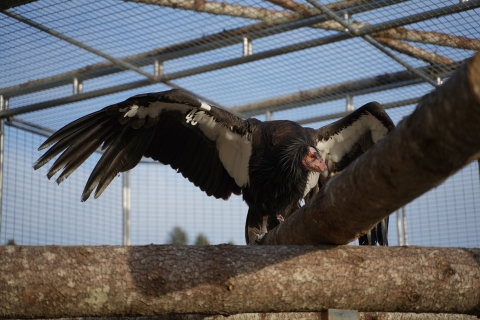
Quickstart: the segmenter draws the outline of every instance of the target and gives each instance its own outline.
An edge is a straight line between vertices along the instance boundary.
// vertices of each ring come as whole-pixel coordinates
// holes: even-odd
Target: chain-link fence
[[[187,90],[205,101],[231,110],[245,117],[288,119],[317,128],[372,100],[382,103],[396,123],[412,111],[418,99],[444,80],[480,47],[480,1],[413,1],[397,0],[307,1],[263,0],[218,2],[173,0],[95,1],[25,0],[0,3],[0,91],[2,106],[0,115],[5,123],[3,133],[0,244],[10,241],[26,245],[55,244],[124,244],[124,214],[130,212],[130,244],[167,243],[174,227],[182,227],[192,244],[201,233],[213,244],[228,242],[243,244],[246,206],[238,196],[226,201],[210,198],[169,167],[145,160],[130,172],[130,179],[116,178],[99,199],[79,202],[83,187],[100,154],[95,154],[60,186],[45,178],[47,167],[34,172],[31,165],[39,156],[38,147],[51,132],[83,115],[136,94],[178,88]],[[478,163],[474,162],[440,186],[409,204],[391,217],[390,242],[418,245],[480,247],[480,177]],[[125,201],[124,190],[130,189],[130,201]]]

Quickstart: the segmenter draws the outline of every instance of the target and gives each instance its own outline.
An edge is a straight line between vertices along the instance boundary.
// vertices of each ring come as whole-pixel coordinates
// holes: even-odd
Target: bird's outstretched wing
[[[388,134],[394,127],[393,122],[378,102],[370,102],[341,119],[316,130],[317,147],[329,170],[329,176],[325,179],[319,178],[319,186],[325,183],[330,178],[341,171],[359,156],[365,152],[373,145]],[[374,245],[377,243],[381,245],[388,245],[387,235],[388,231],[388,218],[386,218],[367,234],[359,238],[360,245]]]
[[[61,153],[48,172],[47,177],[50,178],[61,171],[56,181],[60,183],[74,171],[94,152],[101,146],[104,153],[89,177],[82,196],[82,201],[86,201],[94,189],[95,198],[99,197],[108,185],[119,172],[126,171],[136,166],[144,155],[172,167],[210,196],[226,199],[232,194],[241,194],[241,187],[248,183],[248,163],[251,153],[251,143],[247,122],[221,109],[202,103],[194,97],[180,90],[175,90],[137,95],[126,100],[85,116],[65,126],[52,135],[38,149],[51,148],[35,162],[34,168],[38,169]]]

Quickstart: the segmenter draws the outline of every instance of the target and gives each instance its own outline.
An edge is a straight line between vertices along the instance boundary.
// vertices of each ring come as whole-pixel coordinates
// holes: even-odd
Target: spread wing
[[[341,119],[316,130],[317,147],[329,170],[329,176],[324,179],[321,178],[311,179],[309,187],[315,190],[315,181],[319,181],[319,186],[326,183],[327,180],[341,171],[359,156],[384,137],[394,128],[394,124],[388,115],[378,102],[370,102]],[[381,222],[369,233],[359,238],[360,244],[373,244],[387,245],[388,217]]]
[[[34,169],[39,168],[60,154],[48,172],[47,177],[50,178],[61,171],[56,181],[60,183],[74,171],[94,152],[101,146],[104,153],[89,177],[82,195],[82,201],[86,201],[95,189],[95,198],[98,198],[117,174],[135,167],[144,155],[172,167],[210,196],[226,199],[232,194],[241,194],[241,187],[248,183],[248,163],[251,153],[251,143],[247,122],[224,110],[202,103],[194,97],[180,90],[175,89],[170,91],[137,95],[126,100],[85,116],[65,126],[52,135],[38,149],[51,148],[35,162]]]
[[[317,130],[317,147],[329,169],[330,173],[334,174],[341,171],[350,163],[385,136],[388,132],[394,128],[393,122],[380,105],[376,102],[370,102],[345,117]]]

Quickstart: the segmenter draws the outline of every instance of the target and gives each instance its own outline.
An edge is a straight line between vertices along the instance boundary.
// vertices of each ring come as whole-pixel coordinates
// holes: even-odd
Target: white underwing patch
[[[303,197],[305,197],[310,191],[313,188],[317,185],[319,178],[320,173],[318,172],[310,171],[308,174],[308,178],[306,186],[304,192]]]
[[[330,159],[334,162],[339,162],[345,154],[351,150],[353,146],[363,134],[369,131],[371,132],[373,142],[376,143],[387,134],[388,130],[376,117],[368,113],[368,114],[363,115],[356,121],[353,124],[336,134],[331,136],[328,140],[322,140],[318,142],[316,146],[324,160]]]
[[[230,131],[228,127],[221,123],[216,121],[213,117],[203,111],[197,111],[193,117],[192,124],[193,122],[197,123],[199,128],[204,134],[209,139],[216,142],[216,147],[219,152],[219,156],[220,160],[230,176],[234,178],[237,185],[242,187],[247,185],[249,181],[248,176],[248,164],[251,154],[251,142],[237,133]]]
[[[206,137],[216,143],[216,147],[219,152],[220,160],[230,176],[234,178],[238,186],[246,186],[248,183],[248,164],[251,154],[251,142],[244,137],[231,131],[226,125],[216,121],[214,117],[207,113],[212,107],[202,102],[200,108],[193,108],[188,105],[176,103],[154,102],[147,107],[134,105],[118,110],[121,112],[125,112],[124,117],[137,117],[141,119],[147,117],[153,118],[158,117],[163,110],[174,110],[186,113],[185,118],[186,123],[198,127]]]
[[[207,105],[209,104],[201,103],[201,107],[199,108],[209,111],[211,111],[211,106]]]

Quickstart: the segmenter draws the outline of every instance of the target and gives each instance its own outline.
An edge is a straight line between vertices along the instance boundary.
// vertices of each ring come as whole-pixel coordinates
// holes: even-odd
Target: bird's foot
[[[284,221],[284,217],[280,214],[275,215],[277,216],[277,221],[278,219],[279,223],[283,223]]]
[[[257,244],[261,244],[264,237],[267,232],[261,232],[261,233],[256,235],[255,240],[255,241]]]

